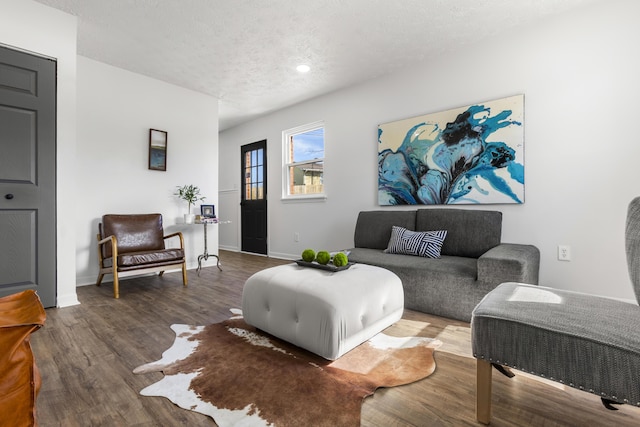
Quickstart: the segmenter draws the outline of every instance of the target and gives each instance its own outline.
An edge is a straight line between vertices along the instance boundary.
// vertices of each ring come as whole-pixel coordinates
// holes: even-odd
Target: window
[[[283,133],[284,170],[283,191],[283,198],[303,198],[324,197],[324,186],[323,182],[324,174],[324,122],[317,122],[285,131]]]

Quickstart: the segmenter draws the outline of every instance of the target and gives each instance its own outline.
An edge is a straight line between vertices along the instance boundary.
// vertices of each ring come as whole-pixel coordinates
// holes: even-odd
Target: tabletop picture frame
[[[214,218],[216,217],[215,212],[215,206],[213,205],[201,205],[201,217],[206,218]]]
[[[149,163],[148,170],[166,171],[167,163],[167,155],[168,133],[165,131],[154,129],[149,129]]]

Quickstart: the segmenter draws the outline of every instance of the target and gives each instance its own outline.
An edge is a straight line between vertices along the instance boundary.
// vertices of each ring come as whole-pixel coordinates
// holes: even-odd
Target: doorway
[[[56,306],[56,155],[56,61],[7,48],[0,46],[0,152],[0,256],[0,297],[30,289],[36,290],[45,308]]]
[[[241,167],[242,175],[241,180],[242,184],[241,199],[241,251],[267,255],[267,175],[266,140],[262,140],[251,144],[241,146]]]

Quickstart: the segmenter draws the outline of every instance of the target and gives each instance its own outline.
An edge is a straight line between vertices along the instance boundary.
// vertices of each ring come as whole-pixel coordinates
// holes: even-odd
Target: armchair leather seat
[[[119,278],[135,274],[158,272],[161,276],[167,269],[181,267],[183,275],[183,285],[187,287],[186,259],[184,247],[184,240],[181,232],[164,235],[161,214],[143,214],[123,215],[109,214],[102,217],[102,221],[99,225],[98,242],[98,253],[100,270],[96,285],[100,285],[105,274],[113,274],[114,280],[114,297],[119,299]],[[165,248],[165,241],[175,238],[179,240],[179,248]],[[113,259],[117,260],[115,266]]]
[[[135,252],[119,255],[118,256],[118,265],[121,270],[124,270],[128,268],[138,268],[146,264],[162,264],[164,263],[173,264],[177,261],[184,259],[185,254],[183,249],[167,249],[160,251],[147,251]],[[104,261],[106,267],[113,265],[113,258],[109,258]]]

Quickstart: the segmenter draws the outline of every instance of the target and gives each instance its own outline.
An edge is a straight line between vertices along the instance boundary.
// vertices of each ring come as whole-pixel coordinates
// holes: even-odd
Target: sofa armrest
[[[540,254],[538,248],[532,245],[512,244],[502,243],[497,246],[489,250],[478,258],[478,280],[485,283],[493,283],[497,285],[504,282],[514,282],[538,285]]]

